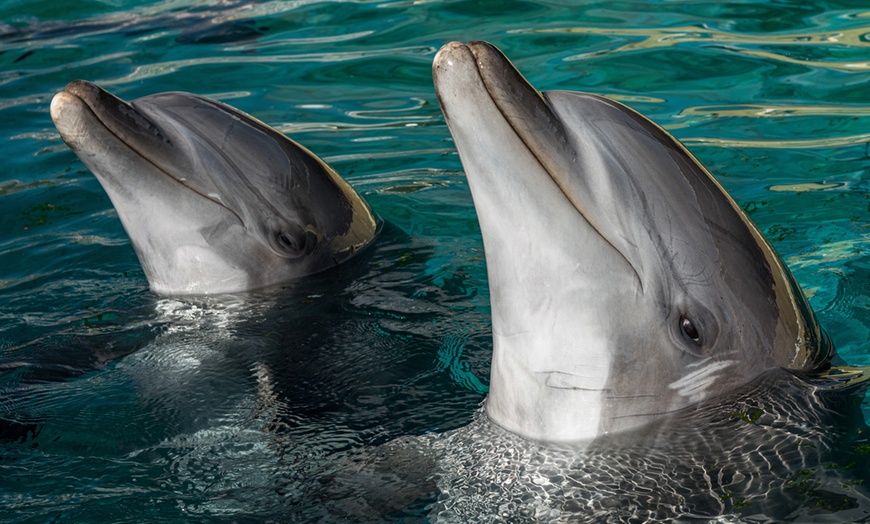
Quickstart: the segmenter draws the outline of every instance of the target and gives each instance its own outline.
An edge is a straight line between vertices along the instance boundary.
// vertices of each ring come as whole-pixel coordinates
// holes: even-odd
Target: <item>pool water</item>
[[[490,351],[489,295],[480,234],[468,187],[432,87],[431,62],[438,47],[452,40],[487,39],[502,49],[537,88],[591,91],[618,99],[663,125],[698,156],[759,226],[795,274],[845,364],[870,366],[870,10],[848,2],[535,2],[513,1],[254,2],[169,0],[163,2],[10,0],[0,5],[0,224],[0,522],[305,521],[320,501],[306,498],[307,489],[341,453],[467,426],[475,417],[487,391]],[[372,248],[339,269],[283,288],[244,296],[178,300],[153,295],[112,206],[96,180],[59,138],[47,112],[52,95],[75,78],[93,81],[127,100],[172,89],[218,98],[278,128],[322,157],[354,186],[384,221],[383,233]],[[425,499],[393,513],[406,522],[425,521]]]

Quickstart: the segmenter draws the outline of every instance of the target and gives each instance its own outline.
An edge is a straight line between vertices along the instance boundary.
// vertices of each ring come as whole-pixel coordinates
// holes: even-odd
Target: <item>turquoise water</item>
[[[664,125],[699,157],[747,211],[791,267],[845,362],[870,366],[870,102],[870,10],[854,3],[582,2],[158,2],[94,1],[67,3],[20,0],[0,5],[0,162],[0,520],[5,522],[240,521],[282,520],[320,503],[303,495],[336,453],[467,425],[485,396],[490,352],[488,294],[482,247],[472,201],[431,84],[430,65],[437,48],[451,40],[487,39],[500,47],[538,88],[592,91],[619,99]],[[60,140],[48,115],[49,100],[70,80],[91,79],[126,100],[166,90],[191,91],[223,100],[280,129],[325,159],[358,190],[387,224],[375,248],[339,270],[282,291],[222,300],[170,300],[152,295],[115,212],[98,183]],[[397,512],[412,521],[421,508],[412,506]]]

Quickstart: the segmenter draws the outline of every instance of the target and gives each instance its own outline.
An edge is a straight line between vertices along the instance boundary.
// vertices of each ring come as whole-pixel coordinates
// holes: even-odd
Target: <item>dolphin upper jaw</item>
[[[75,81],[54,96],[49,108],[54,122],[65,142],[78,154],[87,157],[97,168],[94,173],[101,181],[112,177],[117,178],[116,162],[110,163],[109,159],[123,149],[125,168],[140,164],[149,164],[154,169],[149,169],[155,177],[162,176],[197,195],[226,209],[228,213],[235,215],[240,223],[244,223],[241,216],[226,203],[219,193],[207,193],[189,184],[187,179],[179,173],[182,169],[168,169],[140,151],[131,135],[132,128],[138,130],[139,140],[144,135],[168,149],[172,147],[171,143],[149,119],[132,105],[87,82]],[[130,121],[126,126],[121,123],[124,119]]]
[[[433,66],[436,90],[446,121],[456,127],[460,125],[451,116],[447,100],[461,98],[467,94],[470,84],[478,84],[480,101],[487,100],[485,107],[497,110],[506,126],[504,133],[512,137],[522,151],[528,153],[530,162],[539,166],[577,212],[603,241],[608,243],[636,274],[640,288],[644,288],[643,265],[639,256],[626,253],[637,247],[631,245],[629,239],[619,237],[618,228],[605,229],[597,213],[590,213],[582,199],[583,188],[572,186],[570,179],[572,172],[581,167],[577,152],[569,142],[568,133],[559,118],[550,108],[547,96],[536,90],[513,66],[501,52],[486,42],[476,41],[466,45],[456,42],[447,43],[436,56]],[[460,117],[470,121],[478,118],[467,111]],[[463,164],[474,161],[470,153],[463,157]],[[463,145],[457,142],[457,148],[462,156]],[[471,146],[479,149],[479,143]],[[495,119],[497,113],[490,111]],[[593,170],[589,177],[596,176]]]

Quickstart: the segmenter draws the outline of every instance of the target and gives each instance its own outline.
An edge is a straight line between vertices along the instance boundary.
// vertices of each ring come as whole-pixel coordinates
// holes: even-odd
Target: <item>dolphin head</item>
[[[89,82],[75,81],[55,96],[51,104],[51,116],[63,139],[95,175],[110,198],[135,249],[153,291],[164,294],[198,294],[246,291],[282,283],[338,265],[372,240],[378,225],[369,207],[352,188],[318,157],[272,128],[242,112],[221,103],[188,93],[163,93],[140,98],[128,103]]]
[[[433,76],[439,101],[468,178],[483,237],[492,304],[493,355],[487,413],[496,424],[530,439],[553,441],[585,441],[612,432],[630,429],[745,384],[772,367],[811,372],[828,364],[830,347],[797,283],[759,231],[711,175],[676,139],[651,121],[619,103],[596,95],[573,92],[537,92],[498,49],[485,42],[449,43],[434,57]]]

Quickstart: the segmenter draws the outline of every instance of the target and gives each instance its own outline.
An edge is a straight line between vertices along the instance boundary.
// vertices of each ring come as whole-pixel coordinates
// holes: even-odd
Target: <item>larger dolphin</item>
[[[137,253],[152,290],[162,294],[201,294],[246,291],[283,283],[338,265],[368,244],[376,234],[378,224],[367,204],[335,171],[308,150],[253,117],[224,104],[189,93],[161,93],[126,102],[91,83],[76,80],[53,98],[50,113],[63,139],[96,176],[111,199]]]
[[[484,42],[450,43],[437,53],[432,69],[437,95],[468,179],[483,236],[492,307],[493,356],[486,412],[491,421],[520,436],[541,441],[580,442],[642,426],[681,409],[731,391],[776,368],[809,373],[829,366],[830,347],[808,304],[791,274],[759,231],[710,174],[677,140],[651,121],[619,103],[596,95],[573,92],[537,92],[496,48]]]

